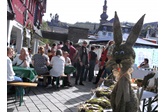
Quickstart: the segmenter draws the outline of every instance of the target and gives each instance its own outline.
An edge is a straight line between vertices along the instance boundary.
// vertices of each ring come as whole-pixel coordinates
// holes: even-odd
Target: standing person
[[[103,46],[102,51],[101,58],[100,56],[99,63],[99,71],[97,75],[95,83],[94,81],[93,84],[97,84],[99,82],[101,75],[103,72],[105,68],[105,63],[108,59],[106,55],[107,55],[107,53],[108,49],[106,48],[104,47],[106,46]]]
[[[73,66],[77,69],[76,72],[73,73],[73,77],[75,78],[77,73],[78,68],[77,67],[79,63],[78,56],[78,51],[80,50],[81,46],[78,44],[75,45],[76,51],[75,59],[74,57],[72,61]]]
[[[69,51],[70,49],[69,56],[70,60],[71,58],[71,62],[73,62],[74,57],[75,58],[77,50],[76,49],[73,45],[73,42],[70,41],[69,46]]]
[[[110,41],[109,44],[108,50],[107,53],[108,60],[111,60],[112,56],[112,54],[115,42],[114,41]]]
[[[51,52],[58,50],[57,49],[57,44],[55,43],[53,43],[51,48]]]
[[[61,48],[63,52],[66,51],[69,53],[70,53],[69,46],[70,41],[68,40],[66,40],[64,46]]]
[[[114,41],[110,41],[109,40],[108,45],[106,49],[107,50],[106,57],[106,62],[104,64],[104,69],[100,77],[99,81],[96,86],[96,87],[100,85],[104,80],[104,78],[105,78],[112,73],[112,68],[113,67],[109,66],[105,68],[105,65],[110,62],[110,61],[112,58],[112,54],[114,47]],[[113,77],[113,76],[112,75],[112,77]]]
[[[48,52],[48,50],[51,50],[51,46],[50,48],[49,44],[46,44],[44,48],[45,54],[49,53]]]
[[[98,60],[97,58],[97,54],[94,52],[95,48],[94,46],[91,46],[91,51],[89,53],[89,70],[88,81],[91,82],[94,76],[94,69],[96,64]]]
[[[63,41],[60,41],[58,45],[57,44],[57,49],[61,49],[63,46]]]
[[[85,41],[83,41],[83,44],[78,52],[78,58],[79,62],[77,68],[78,72],[76,76],[75,84],[77,85],[78,80],[80,79],[79,84],[80,85],[84,85],[83,82],[83,75],[85,71],[85,67],[89,66],[88,63],[88,55],[87,42]]]
[[[38,50],[38,54],[34,54],[32,58],[32,64],[34,68],[38,75],[49,75],[49,72],[47,66],[50,64],[49,57],[45,54],[44,47],[39,47]],[[46,77],[47,78],[43,80],[49,79],[48,80],[48,83],[44,82],[47,87],[47,85],[50,86],[51,82],[51,77]]]
[[[70,41],[69,46],[69,51],[70,49],[69,56],[69,57],[73,66],[74,66],[74,59],[76,58],[77,52],[76,48],[73,46],[73,42]],[[75,75],[75,71],[73,74]]]
[[[24,47],[22,47],[20,54],[17,54],[15,58],[13,60],[13,65],[17,64],[15,65],[17,66],[26,67],[30,67],[31,60],[28,52],[28,49]]]

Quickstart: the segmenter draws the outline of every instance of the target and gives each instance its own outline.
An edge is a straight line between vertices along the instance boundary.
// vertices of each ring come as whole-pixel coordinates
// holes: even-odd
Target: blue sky
[[[54,16],[57,12],[58,13],[60,21],[69,23],[84,22],[88,22],[86,21],[99,23],[100,21],[100,16],[103,11],[104,0],[47,0],[47,7],[46,12],[44,15],[43,19],[47,21],[48,20],[49,22],[50,18],[50,14],[51,12]],[[114,17],[114,12],[117,11],[119,18],[122,23],[124,21],[135,22],[133,23],[137,22],[140,17],[144,14],[146,14],[145,18],[144,23],[158,21],[158,1],[154,0],[107,0],[107,7],[108,5],[107,12],[108,16],[109,16],[107,20],[109,20]]]

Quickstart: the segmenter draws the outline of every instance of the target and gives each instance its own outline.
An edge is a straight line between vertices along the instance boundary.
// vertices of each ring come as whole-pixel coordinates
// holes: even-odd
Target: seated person
[[[66,51],[64,51],[63,54],[63,56],[65,60],[65,66],[67,66],[72,65],[71,60],[68,56],[69,56],[69,53]],[[70,82],[70,74],[67,74],[67,77],[64,78],[64,86],[70,86],[71,87],[72,86]]]
[[[17,54],[15,58],[14,58],[12,63],[13,63],[14,66],[16,63],[16,66],[26,67],[30,67],[31,60],[29,56],[28,49],[24,47],[22,47],[20,54]]]
[[[52,69],[50,71],[50,75],[54,76],[54,77],[58,78],[62,75],[64,75],[65,61],[64,57],[63,56],[62,51],[63,50],[59,49],[56,51],[56,55],[52,57],[50,64],[52,67]],[[58,79],[57,85],[59,85],[59,81]]]
[[[23,81],[22,78],[21,78],[17,76],[16,75],[13,70],[12,62],[10,58],[13,56],[13,49],[9,47],[7,47],[7,81],[9,82],[13,81],[12,82],[16,81],[14,82],[22,82]],[[10,85],[8,89],[11,89],[11,87]],[[20,98],[16,99],[16,100],[20,100],[18,99]],[[25,98],[22,99],[25,100]],[[24,91],[23,90],[23,92],[24,92]]]
[[[149,68],[149,62],[148,58],[144,58],[144,60],[139,66],[139,68]]]
[[[38,52],[38,54],[34,54],[32,58],[32,64],[34,68],[35,72],[36,71],[38,75],[49,75],[49,72],[47,67],[50,63],[49,58],[44,52],[44,47],[39,47]],[[45,86],[46,85],[47,86],[48,84],[48,87],[51,83],[51,77],[46,77],[46,79],[44,79]],[[48,83],[47,84],[45,80],[48,79]]]
[[[9,47],[7,49],[7,81],[21,81],[22,83],[22,78],[15,76],[15,74],[13,70],[12,62],[10,58],[13,56],[13,49]]]

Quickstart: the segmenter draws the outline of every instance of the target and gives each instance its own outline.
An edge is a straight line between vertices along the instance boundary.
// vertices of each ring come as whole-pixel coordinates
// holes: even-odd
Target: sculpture
[[[120,24],[119,19],[117,15],[117,12],[115,12],[115,19],[113,25],[114,29],[114,38],[115,44],[112,55],[112,59],[107,62],[106,66],[108,69],[111,65],[112,67],[119,71],[118,78],[118,80],[111,94],[111,99],[110,97],[111,103],[111,107],[112,105],[113,112],[138,112],[139,106],[139,102],[137,96],[134,92],[132,87],[131,86],[131,73],[129,73],[133,71],[130,71],[135,59],[135,53],[132,47],[136,41],[138,37],[142,27],[144,18],[145,15],[142,16],[132,29],[126,41],[127,42],[122,42],[122,33]]]

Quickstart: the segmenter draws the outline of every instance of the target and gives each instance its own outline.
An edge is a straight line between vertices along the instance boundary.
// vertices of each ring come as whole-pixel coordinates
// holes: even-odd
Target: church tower
[[[100,25],[104,23],[108,22],[107,19],[108,18],[107,11],[107,0],[104,1],[103,12],[100,16],[101,20],[100,18]]]

